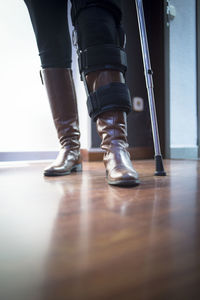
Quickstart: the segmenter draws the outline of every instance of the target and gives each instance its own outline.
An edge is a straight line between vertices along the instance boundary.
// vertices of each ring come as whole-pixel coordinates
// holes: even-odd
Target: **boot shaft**
[[[126,149],[128,148],[127,135],[127,126],[126,113],[122,111],[109,111],[99,115],[99,116],[96,122],[97,129],[98,133],[102,140],[101,144],[101,148],[104,150],[112,150],[112,148],[116,148]]]
[[[58,137],[62,147],[80,148],[80,141],[79,143],[80,136],[78,115],[77,102],[76,94],[72,74],[72,70],[65,68],[49,68],[45,69],[42,69],[41,73],[48,97],[54,122],[57,132]]]

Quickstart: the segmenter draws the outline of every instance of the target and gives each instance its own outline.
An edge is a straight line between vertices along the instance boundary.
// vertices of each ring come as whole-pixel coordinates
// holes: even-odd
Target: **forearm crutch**
[[[142,53],[143,58],[144,70],[146,82],[148,97],[150,113],[152,129],[154,146],[156,171],[155,170],[155,175],[158,176],[164,176],[167,174],[164,170],[160,146],[159,136],[158,129],[156,111],[155,104],[153,86],[153,72],[151,68],[151,67],[148,44],[147,38],[145,21],[143,8],[143,4],[142,0],[135,0],[137,13],[138,22],[140,37]]]

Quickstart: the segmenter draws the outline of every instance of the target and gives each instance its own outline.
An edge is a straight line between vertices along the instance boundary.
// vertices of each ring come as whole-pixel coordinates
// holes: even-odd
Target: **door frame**
[[[198,158],[200,158],[200,0],[196,0],[196,42],[197,46],[196,50],[197,56],[197,136],[198,154]]]
[[[164,10],[163,14],[164,14],[163,18],[164,24],[163,22],[164,28],[164,63],[165,67],[164,76],[164,83],[165,91],[164,89],[165,101],[165,151],[165,155],[164,157],[169,159],[170,157],[170,86],[169,67],[170,63],[169,50],[170,47],[169,42],[170,41],[169,36],[169,26],[170,26],[168,17],[167,12],[168,10],[169,0],[165,0],[164,3]]]

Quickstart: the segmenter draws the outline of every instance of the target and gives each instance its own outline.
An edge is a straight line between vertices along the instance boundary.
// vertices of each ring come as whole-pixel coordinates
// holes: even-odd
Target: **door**
[[[170,0],[168,2],[169,32],[169,111],[169,115],[167,117],[169,121],[169,158],[186,159],[194,159],[198,158],[198,147],[199,133],[198,124],[199,96],[197,80],[198,75],[197,68],[199,48],[196,47],[199,42],[199,37],[197,43],[197,13],[197,4],[199,8],[199,0]]]

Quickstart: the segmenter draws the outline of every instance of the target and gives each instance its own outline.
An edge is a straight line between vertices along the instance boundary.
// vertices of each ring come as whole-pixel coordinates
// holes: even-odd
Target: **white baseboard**
[[[170,150],[170,158],[175,159],[198,159],[198,147],[196,146],[194,147],[171,147]]]
[[[58,153],[57,151],[23,151],[21,152],[0,152],[0,161],[19,161],[40,160],[44,160],[55,159]]]

